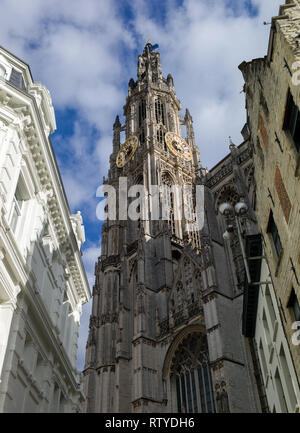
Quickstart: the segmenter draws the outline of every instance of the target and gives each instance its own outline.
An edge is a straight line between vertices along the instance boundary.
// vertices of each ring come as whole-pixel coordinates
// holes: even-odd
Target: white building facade
[[[269,267],[264,254],[261,267],[261,282],[263,282],[258,292],[258,302],[255,331],[255,341],[267,399],[270,412],[275,413],[287,413],[299,412],[300,406],[300,391],[295,370],[287,341],[282,324],[279,308],[270,273]]]
[[[79,249],[85,238],[80,211],[75,215],[71,215],[49,137],[56,129],[55,116],[49,92],[42,84],[33,81],[28,65],[0,47],[0,381],[0,412],[78,412],[84,399],[81,387],[81,378],[76,366],[78,331],[82,306],[91,296]]]

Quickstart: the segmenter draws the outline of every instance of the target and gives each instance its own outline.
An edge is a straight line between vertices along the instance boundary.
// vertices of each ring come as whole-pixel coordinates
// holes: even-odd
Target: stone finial
[[[121,127],[120,120],[119,121],[119,117],[117,114],[115,121],[114,126],[113,124],[114,129],[119,128]]]
[[[207,166],[206,168],[202,166],[201,162],[197,173],[197,183],[201,185],[205,184],[206,178],[206,177],[208,173],[209,172]]]
[[[169,73],[167,77],[167,82],[169,86],[174,87],[174,81],[172,75]]]
[[[187,121],[192,121],[192,117],[188,109],[186,108],[185,116],[184,120]]]
[[[230,135],[229,137],[229,141],[230,145],[229,143],[229,149],[232,150],[236,148],[236,146],[232,141],[232,139]]]
[[[132,89],[134,89],[136,86],[135,82],[132,77],[129,81],[128,86]]]

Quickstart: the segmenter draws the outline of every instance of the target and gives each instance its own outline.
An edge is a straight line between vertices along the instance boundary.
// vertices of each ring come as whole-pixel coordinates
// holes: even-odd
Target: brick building
[[[252,319],[254,324],[253,332],[249,332],[256,340],[259,359],[262,366],[265,387],[271,411],[298,411],[299,406],[300,350],[296,332],[300,321],[300,136],[300,87],[298,82],[300,53],[300,2],[287,0],[285,5],[280,7],[279,15],[272,18],[268,51],[265,57],[242,63],[239,67],[243,74],[245,81],[247,120],[254,152],[256,195],[255,211],[262,235],[264,256],[262,268],[261,282],[270,282],[260,286],[256,293],[257,313]]]

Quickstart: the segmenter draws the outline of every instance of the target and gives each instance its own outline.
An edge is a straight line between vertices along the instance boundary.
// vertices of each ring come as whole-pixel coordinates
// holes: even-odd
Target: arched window
[[[177,409],[179,413],[211,413],[216,412],[214,398],[211,371],[209,363],[207,341],[206,336],[198,333],[189,334],[178,347],[172,360],[171,371],[171,381],[172,391],[176,393],[177,405]]]
[[[164,126],[165,124],[164,106],[164,105],[160,99],[156,99],[155,104],[155,114],[157,123],[162,123]]]
[[[157,131],[157,141],[162,144],[164,143],[164,135],[165,135],[162,129],[163,128],[159,128]]]
[[[146,116],[146,103],[144,99],[143,98],[139,104],[139,127],[141,127],[143,121],[145,120]]]
[[[163,206],[165,211],[168,216],[168,224],[172,235],[176,236],[175,216],[174,215],[174,193],[171,189],[173,182],[169,174],[166,172],[167,173],[163,173],[162,177],[163,191]]]
[[[145,134],[144,121],[146,118],[146,102],[143,98],[139,103],[138,110],[138,120],[139,134],[138,132],[139,140],[140,144],[143,145],[145,144]]]
[[[145,143],[145,130],[143,126],[140,130],[139,139],[141,145],[144,145]]]
[[[219,210],[219,206],[223,203],[229,203],[234,207],[240,200],[240,196],[235,185],[236,184],[231,183],[229,184],[225,184],[220,190],[217,196],[215,208],[217,214]],[[233,218],[234,219],[235,218],[231,216],[231,218]]]

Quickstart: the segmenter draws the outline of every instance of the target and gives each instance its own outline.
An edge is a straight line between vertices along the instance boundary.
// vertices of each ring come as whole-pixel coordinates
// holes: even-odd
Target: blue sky
[[[264,26],[262,21],[270,21],[271,16],[277,15],[282,0],[123,0],[0,0],[0,44],[27,62],[30,66],[34,79],[45,84],[51,93],[56,114],[57,130],[51,137],[72,213],[81,210],[86,232],[86,242],[83,246],[83,259],[91,286],[93,282],[93,268],[100,251],[100,223],[96,218],[96,190],[107,173],[112,144],[112,127],[116,114],[122,117],[129,79],[136,76],[137,55],[141,53],[149,35],[152,43],[159,43],[164,76],[170,72],[173,76],[177,95],[182,103],[182,110],[188,107],[193,117],[195,133],[203,165],[210,168],[226,155],[228,148],[228,135],[238,145],[241,141],[240,132],[245,122],[244,97],[241,93],[243,82],[238,66],[242,61],[264,56],[267,49],[269,26]],[[83,369],[85,343],[87,337],[90,303],[84,307],[80,334],[78,368]]]

